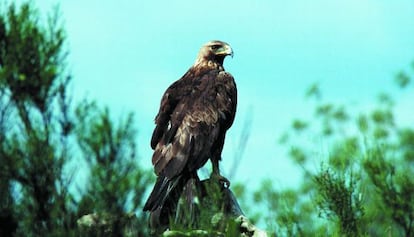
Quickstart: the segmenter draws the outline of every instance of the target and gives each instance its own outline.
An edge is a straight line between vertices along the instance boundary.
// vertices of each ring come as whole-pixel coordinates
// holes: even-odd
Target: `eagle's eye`
[[[220,45],[212,45],[211,48],[212,50],[216,50],[221,47],[220,46]]]

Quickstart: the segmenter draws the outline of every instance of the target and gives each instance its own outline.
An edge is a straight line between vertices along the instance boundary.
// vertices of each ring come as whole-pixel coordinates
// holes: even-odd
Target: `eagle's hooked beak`
[[[226,56],[229,55],[233,58],[234,53],[232,49],[229,45],[224,45],[226,46],[221,47],[217,53],[217,55],[222,55]]]

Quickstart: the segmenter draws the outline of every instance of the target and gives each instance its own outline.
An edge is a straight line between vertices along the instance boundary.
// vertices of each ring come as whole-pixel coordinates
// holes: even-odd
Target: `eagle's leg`
[[[215,157],[211,159],[212,163],[212,169],[213,167],[212,173],[210,177],[212,179],[218,180],[219,182],[223,184],[225,188],[228,188],[230,185],[230,181],[226,178],[220,174],[219,166],[219,162],[220,158]]]

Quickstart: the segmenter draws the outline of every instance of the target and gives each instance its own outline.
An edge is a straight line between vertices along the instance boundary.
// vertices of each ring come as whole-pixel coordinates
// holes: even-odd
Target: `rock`
[[[78,219],[77,222],[79,230],[81,236],[115,236],[134,237],[138,236],[138,232],[139,228],[138,220],[134,213],[125,214],[120,216],[107,213],[101,213],[99,214],[96,213],[92,214],[85,215]]]
[[[214,236],[267,237],[266,232],[255,227],[243,213],[232,191],[228,188],[218,184],[217,182],[208,179],[203,181],[195,180],[190,180],[187,184],[178,201],[173,211],[173,216],[165,216],[163,211],[150,213],[150,218],[151,232],[153,236],[175,237],[198,236],[202,237],[207,236]],[[138,236],[140,228],[139,222],[135,214],[115,215],[104,213],[99,214],[95,213],[86,215],[78,219],[77,223],[79,227],[81,236]],[[168,223],[163,225],[158,223]]]

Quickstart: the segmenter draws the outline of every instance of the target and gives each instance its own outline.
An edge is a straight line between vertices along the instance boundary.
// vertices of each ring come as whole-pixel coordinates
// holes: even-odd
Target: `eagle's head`
[[[201,63],[209,63],[207,62],[218,64],[218,66],[222,66],[223,64],[224,58],[228,55],[233,56],[233,51],[229,44],[226,43],[221,41],[215,40],[208,42],[202,46],[200,50],[196,60],[196,64]]]

